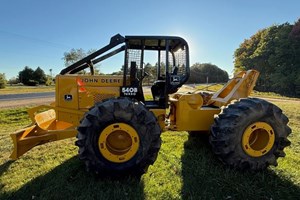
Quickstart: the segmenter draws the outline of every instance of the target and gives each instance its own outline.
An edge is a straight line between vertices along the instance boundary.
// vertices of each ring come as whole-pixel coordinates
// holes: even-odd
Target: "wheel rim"
[[[274,144],[275,138],[275,134],[273,128],[268,124],[264,122],[256,122],[247,127],[243,134],[242,141],[242,146],[244,151],[249,155],[253,157],[259,157],[264,155],[268,153],[272,148]]]
[[[102,131],[98,140],[98,145],[100,152],[103,156],[103,157],[112,162],[119,163],[125,162],[129,160],[137,153],[139,146],[139,137],[135,129],[131,126],[127,124],[123,123],[115,123],[108,126]]]

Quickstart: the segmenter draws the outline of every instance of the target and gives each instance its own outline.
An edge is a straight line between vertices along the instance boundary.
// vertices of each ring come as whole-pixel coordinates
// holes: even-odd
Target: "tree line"
[[[273,92],[288,96],[300,97],[300,18],[298,21],[293,24],[286,23],[278,25],[273,25],[267,28],[260,30],[248,39],[241,43],[234,53],[235,60],[234,63],[234,68],[235,72],[242,70],[255,69],[260,72],[260,76],[257,82],[255,89],[259,91],[264,91]]]
[[[19,72],[18,76],[19,82],[23,83],[25,85],[34,86],[40,84],[45,84],[47,80],[47,77],[44,71],[39,67],[36,68],[36,70],[31,69],[30,67],[26,66],[23,70]]]
[[[7,83],[12,84],[17,84],[21,83],[25,85],[31,86],[42,85],[51,85],[53,81],[51,75],[46,75],[44,71],[39,67],[38,67],[34,70],[28,66],[25,66],[24,69],[19,72],[17,78],[12,78],[8,81],[6,80],[5,75],[4,73],[0,73],[0,89],[3,88],[5,88],[5,86]],[[50,74],[52,71],[52,69],[50,69]]]
[[[191,71],[189,81],[188,79],[188,83],[223,83],[227,82],[229,78],[228,73],[224,70],[221,69],[217,66],[213,64],[209,63],[196,63],[192,65],[190,71]]]
[[[5,87],[5,86],[7,82],[6,78],[4,73],[0,73],[0,89],[6,88]]]

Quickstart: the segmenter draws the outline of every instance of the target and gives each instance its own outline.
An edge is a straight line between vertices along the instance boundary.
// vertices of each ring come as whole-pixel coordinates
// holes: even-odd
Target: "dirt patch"
[[[290,99],[275,98],[263,97],[257,97],[255,98],[260,98],[266,100],[267,101],[282,102],[299,103],[300,103],[300,100]]]

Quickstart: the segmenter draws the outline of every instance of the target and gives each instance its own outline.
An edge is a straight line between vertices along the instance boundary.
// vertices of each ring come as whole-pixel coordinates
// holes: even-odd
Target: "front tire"
[[[154,163],[161,145],[161,141],[160,137],[161,131],[159,126],[153,113],[147,110],[142,103],[125,98],[120,98],[116,99],[110,99],[97,104],[87,112],[78,128],[78,132],[76,144],[79,148],[79,158],[84,161],[88,171],[93,171],[99,174],[113,176],[134,175],[139,176],[146,172],[149,165]]]
[[[214,152],[222,162],[234,168],[243,170],[248,169],[253,171],[262,170],[271,165],[277,166],[277,157],[285,157],[284,148],[290,144],[287,136],[291,133],[291,129],[287,126],[288,118],[283,114],[281,109],[274,105],[264,100],[255,98],[247,98],[234,102],[223,108],[220,114],[215,117],[215,123],[212,125],[210,139],[210,143]]]

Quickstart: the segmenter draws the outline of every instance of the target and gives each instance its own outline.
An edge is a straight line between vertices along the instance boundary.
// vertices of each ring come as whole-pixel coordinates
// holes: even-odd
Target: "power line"
[[[4,34],[17,38],[24,40],[33,42],[38,43],[48,44],[48,46],[56,47],[57,48],[62,49],[69,48],[69,49],[74,47],[71,47],[67,45],[59,43],[53,42],[52,42],[45,40],[24,35],[17,33],[15,33],[3,30],[0,29],[0,33]]]

